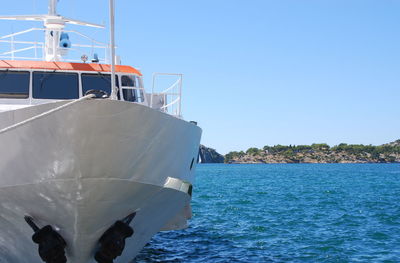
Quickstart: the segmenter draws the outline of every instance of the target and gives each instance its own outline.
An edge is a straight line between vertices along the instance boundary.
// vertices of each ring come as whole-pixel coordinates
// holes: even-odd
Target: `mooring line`
[[[90,99],[94,98],[97,96],[94,94],[89,94],[85,96],[84,96],[79,99],[75,100],[60,106],[52,109],[43,113],[37,115],[20,122],[7,127],[0,130],[0,134],[6,133],[7,132],[13,129],[17,128],[35,120],[39,119],[56,112],[73,105],[79,102]]]

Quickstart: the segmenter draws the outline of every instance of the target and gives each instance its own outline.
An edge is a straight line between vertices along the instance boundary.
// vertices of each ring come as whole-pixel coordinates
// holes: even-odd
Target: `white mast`
[[[49,15],[56,15],[56,10],[58,9],[56,9],[58,1],[59,0],[49,0]]]
[[[115,48],[115,5],[114,0],[110,0],[109,2],[110,8],[109,6],[110,12],[110,43],[111,63],[111,99],[116,99],[117,97],[116,85],[115,76]]]
[[[46,37],[45,38],[45,57],[46,61],[58,61],[62,58],[58,51],[59,49],[60,34],[65,27],[65,22],[61,19],[57,19],[57,6],[58,0],[49,0],[49,10],[48,17],[45,21],[44,25],[48,29],[45,33]]]

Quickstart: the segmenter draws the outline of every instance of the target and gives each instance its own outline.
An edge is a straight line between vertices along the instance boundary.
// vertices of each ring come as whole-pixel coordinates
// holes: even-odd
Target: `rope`
[[[8,127],[4,128],[0,130],[0,134],[2,134],[19,127],[24,125],[35,120],[39,119],[56,112],[66,108],[75,104],[82,101],[96,97],[94,94],[89,94],[81,98],[65,104],[58,107],[52,109],[43,113],[37,115],[33,117],[27,119],[18,123],[12,125]]]

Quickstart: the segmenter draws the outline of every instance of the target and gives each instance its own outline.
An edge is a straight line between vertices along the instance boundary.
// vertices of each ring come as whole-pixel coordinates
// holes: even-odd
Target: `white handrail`
[[[26,30],[11,34],[0,37],[0,39],[2,39],[14,37],[18,35],[20,35],[34,31],[41,30],[47,30],[42,28],[41,29],[39,28],[32,28],[27,30]]]
[[[0,55],[5,55],[12,54],[25,51],[29,50],[34,49],[37,47],[33,46],[31,47],[30,47],[19,49],[14,50],[2,53]]]
[[[170,86],[170,87],[160,93],[166,93],[170,90],[174,88],[176,85],[180,84],[181,80],[182,79],[178,79],[175,83]]]
[[[0,54],[0,58],[3,59],[17,60],[15,59],[22,60],[36,60],[39,58],[31,57],[25,57],[9,56],[1,56]]]
[[[179,101],[181,99],[179,98],[176,99],[172,102],[168,104],[161,107],[160,109],[164,109],[169,107],[173,105]]]
[[[86,41],[80,41],[83,42],[89,41],[92,44],[78,43],[72,43],[70,48],[65,49],[57,46],[56,49],[60,50],[64,50],[65,52],[72,51],[82,52],[79,55],[79,59],[83,54],[88,55],[96,53],[101,53],[103,49],[106,55],[104,59],[98,59],[103,63],[110,63],[107,58],[107,51],[110,46],[106,43],[101,42],[94,39],[82,33],[75,30],[59,30],[43,28],[32,28],[4,36],[0,36],[0,44],[10,44],[11,48],[7,49],[0,53],[0,57],[4,59],[15,59],[38,60],[38,59],[43,60],[45,57],[45,43],[41,42],[34,41],[16,40],[13,38],[36,31],[46,32],[50,31],[55,32],[71,33],[79,36]],[[71,56],[65,56],[61,58],[61,61],[72,62],[82,62],[78,59],[71,59]],[[17,57],[13,55],[16,53],[30,50],[34,50],[34,54],[30,53],[27,53],[27,56],[21,56]],[[19,45],[18,49],[15,49],[15,45]],[[20,46],[23,45],[32,45],[27,47]],[[8,54],[12,55],[9,57],[3,56]],[[76,49],[78,48],[83,48],[86,50]],[[38,53],[40,54],[38,58]]]
[[[94,39],[84,34],[79,32],[80,31],[72,30],[62,30],[62,32],[70,33],[74,33],[83,37],[87,39],[92,41],[93,43],[97,43],[99,45],[106,46],[106,47],[110,46],[106,43],[101,42]],[[48,30],[46,29],[40,29],[43,30]]]
[[[152,108],[157,107],[161,111],[172,115],[179,118],[182,118],[181,106],[182,88],[182,84],[183,74],[167,73],[154,73],[153,76],[152,94],[150,97],[150,105]],[[175,76],[178,78],[172,85],[160,92],[156,92],[156,79],[160,76]],[[159,101],[164,105],[154,105],[154,97],[159,97],[163,98]]]
[[[37,44],[44,45],[44,43],[42,42],[26,41],[18,41],[4,40],[0,40],[0,43],[12,43],[12,42],[16,44]]]

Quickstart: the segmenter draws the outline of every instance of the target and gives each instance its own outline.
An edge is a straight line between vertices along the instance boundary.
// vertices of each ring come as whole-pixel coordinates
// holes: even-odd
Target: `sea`
[[[160,262],[200,262],[204,263],[235,262],[373,262],[400,263],[400,164],[234,164],[200,164],[197,168],[197,178],[194,188],[192,205],[193,215],[189,228],[181,231],[159,233],[133,261],[139,263]]]

